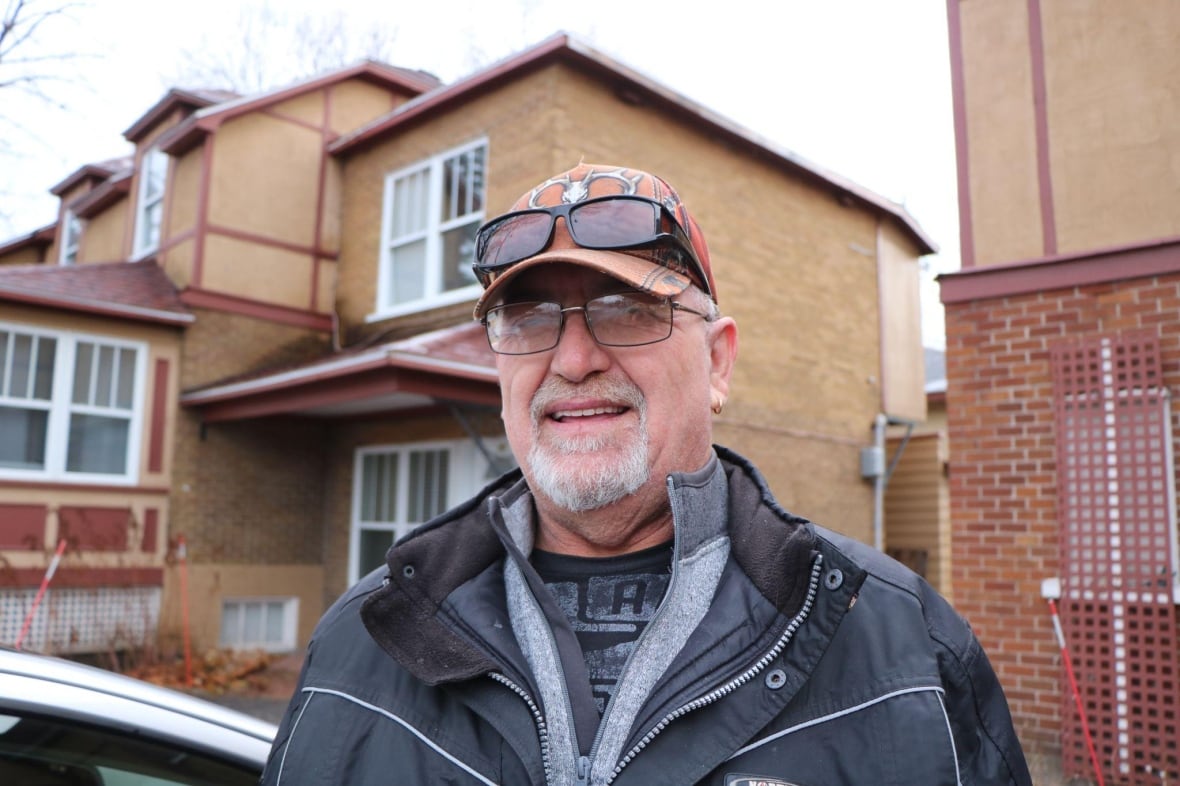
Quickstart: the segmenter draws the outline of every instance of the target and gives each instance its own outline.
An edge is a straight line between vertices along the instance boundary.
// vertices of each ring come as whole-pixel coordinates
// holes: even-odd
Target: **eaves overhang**
[[[292,368],[186,392],[180,398],[181,405],[198,413],[203,422],[212,423],[281,415],[332,418],[352,417],[433,407],[445,402],[485,406],[500,406],[498,375],[489,351],[472,353],[476,330],[466,325],[358,351],[346,351]],[[475,326],[482,341],[482,329]]]
[[[70,203],[68,207],[78,218],[92,218],[127,196],[130,192],[131,181],[134,170],[129,168],[113,175],[105,181]]]
[[[56,235],[57,223],[52,223],[20,236],[11,239],[0,244],[0,256],[10,254],[28,248],[43,249],[52,244]]]
[[[73,296],[57,293],[49,293],[29,288],[0,284],[0,303],[5,301],[88,314],[145,322],[177,326],[186,326],[196,321],[193,314],[119,303],[105,300]]]
[[[330,154],[342,154],[361,149],[414,122],[448,110],[550,63],[563,62],[597,75],[609,83],[620,100],[632,103],[651,103],[702,128],[710,135],[739,145],[774,165],[780,166],[833,192],[841,202],[859,203],[898,222],[914,240],[921,256],[936,253],[939,247],[904,207],[846,178],[821,167],[594,49],[566,33],[558,33],[524,52],[505,59],[454,83],[423,94],[329,144],[327,148]]]
[[[122,134],[131,143],[138,143],[147,133],[152,128],[177,109],[194,110],[224,102],[237,97],[235,92],[220,90],[191,90],[179,88],[172,88],[154,105]]]
[[[52,195],[60,197],[68,191],[88,180],[102,182],[116,173],[132,165],[132,160],[129,156],[122,158],[87,164],[79,168],[48,190]]]

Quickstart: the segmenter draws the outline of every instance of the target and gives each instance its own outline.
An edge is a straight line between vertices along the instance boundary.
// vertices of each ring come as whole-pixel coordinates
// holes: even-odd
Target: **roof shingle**
[[[0,267],[0,301],[14,301],[69,310],[103,314],[131,319],[178,324],[193,322],[193,316],[181,301],[176,288],[156,263],[148,261],[133,263],[86,264],[69,266],[47,265],[25,265]]]

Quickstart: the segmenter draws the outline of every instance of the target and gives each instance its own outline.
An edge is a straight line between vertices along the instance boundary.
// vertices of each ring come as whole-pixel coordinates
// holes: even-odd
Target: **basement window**
[[[298,599],[294,597],[277,598],[267,597],[225,599],[222,604],[220,646],[239,650],[260,649],[272,652],[282,652],[295,650],[298,615]]]

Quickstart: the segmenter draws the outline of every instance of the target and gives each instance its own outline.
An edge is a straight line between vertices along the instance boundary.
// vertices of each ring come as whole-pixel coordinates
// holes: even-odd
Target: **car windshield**
[[[179,746],[63,720],[28,714],[14,714],[9,710],[0,715],[0,784],[37,784],[41,786],[168,786],[174,784],[224,784],[228,786],[252,786],[258,782],[258,769]]]

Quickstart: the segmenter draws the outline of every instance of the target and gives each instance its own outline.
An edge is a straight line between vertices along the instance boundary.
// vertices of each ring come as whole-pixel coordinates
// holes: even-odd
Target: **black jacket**
[[[263,784],[717,784],[1026,784],[1031,782],[1002,691],[981,647],[962,618],[919,577],[874,550],[791,515],[779,507],[756,470],[738,455],[718,447],[719,459],[695,475],[668,478],[677,530],[672,584],[664,603],[627,668],[639,674],[629,706],[622,680],[599,729],[587,713],[585,694],[571,678],[564,696],[533,671],[578,673],[569,627],[530,568],[511,510],[532,507],[519,474],[509,476],[458,508],[417,530],[390,551],[387,568],[366,576],[326,613],[312,638],[300,684],[279,730]],[[550,654],[562,668],[532,668]],[[660,615],[688,614],[659,627]],[[708,513],[719,501],[728,517]],[[517,618],[535,614],[533,629]]]

